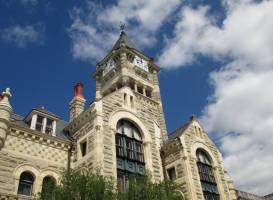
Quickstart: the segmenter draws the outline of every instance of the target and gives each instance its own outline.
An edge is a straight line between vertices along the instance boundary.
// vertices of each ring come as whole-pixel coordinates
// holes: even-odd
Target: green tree
[[[47,187],[43,188],[42,192],[39,196],[38,200],[184,200],[183,196],[178,192],[178,186],[171,181],[165,181],[158,183],[152,182],[150,176],[132,175],[129,178],[129,183],[127,192],[118,192],[115,185],[115,181],[111,178],[102,176],[97,169],[95,172],[90,170],[71,170],[63,173],[62,177],[59,184],[51,184]]]

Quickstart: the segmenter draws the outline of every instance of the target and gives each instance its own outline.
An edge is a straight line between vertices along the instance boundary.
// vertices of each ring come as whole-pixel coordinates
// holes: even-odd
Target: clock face
[[[148,66],[148,62],[145,60],[137,56],[135,56],[134,59],[133,64],[145,71],[148,72],[149,72]]]
[[[103,74],[102,72],[103,76],[104,76],[114,68],[115,68],[115,63],[111,58],[103,67]]]

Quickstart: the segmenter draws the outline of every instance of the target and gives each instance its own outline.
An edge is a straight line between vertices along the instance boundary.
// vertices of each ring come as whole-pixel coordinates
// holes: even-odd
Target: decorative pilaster
[[[47,122],[47,118],[45,117],[44,116],[42,123],[42,133],[45,133],[46,131]]]
[[[10,121],[11,114],[12,112],[12,108],[9,102],[9,97],[11,97],[10,89],[8,88],[2,93],[1,97],[2,96],[0,100],[0,150],[4,145],[7,134]]]
[[[52,123],[52,136],[56,136],[56,122],[55,119]]]
[[[146,96],[146,86],[144,84],[143,89],[143,95]]]
[[[84,111],[84,108],[86,100],[84,98],[82,94],[83,88],[83,84],[81,83],[77,83],[74,87],[74,96],[70,103],[70,121],[71,121],[79,115]]]
[[[31,124],[30,129],[35,130],[36,128],[37,119],[38,115],[37,114],[33,114],[31,121]]]
[[[134,91],[137,92],[137,82],[135,82],[134,85]]]
[[[96,76],[96,84],[95,82],[96,86],[96,99],[101,99],[102,95],[101,94],[101,84],[99,76]]]

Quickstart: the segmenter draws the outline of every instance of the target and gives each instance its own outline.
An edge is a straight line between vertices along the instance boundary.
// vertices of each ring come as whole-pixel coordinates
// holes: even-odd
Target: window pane
[[[126,192],[129,188],[129,175],[136,173],[143,174],[145,173],[145,168],[143,148],[143,143],[142,143],[138,128],[134,124],[129,121],[124,120],[120,120],[117,125],[116,142],[116,154],[118,163],[122,163],[122,168],[121,165],[117,165],[117,171],[118,175],[117,179],[118,192]]]
[[[30,196],[32,195],[32,190],[34,179],[34,178],[31,174],[27,172],[23,172],[20,177],[18,190],[18,194],[20,194]]]
[[[203,193],[205,200],[219,200],[220,198],[219,193],[217,188],[217,184],[215,179],[213,169],[211,165],[211,162],[209,158],[205,152],[201,150],[198,150],[196,154],[198,162],[197,161],[198,170],[202,187]]]

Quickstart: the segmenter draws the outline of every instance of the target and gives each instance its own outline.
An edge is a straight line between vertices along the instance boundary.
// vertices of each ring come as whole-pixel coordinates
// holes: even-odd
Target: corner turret
[[[12,108],[9,102],[9,98],[11,97],[10,89],[8,87],[2,94],[0,100],[0,150],[4,145],[7,134],[9,126],[11,114],[12,112]]]

